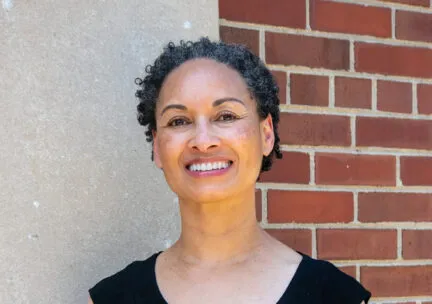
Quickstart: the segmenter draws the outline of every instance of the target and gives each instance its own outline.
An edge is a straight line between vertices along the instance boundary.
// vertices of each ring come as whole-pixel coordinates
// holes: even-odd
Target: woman
[[[244,47],[213,42],[203,38],[196,42],[181,43],[178,47],[170,43],[156,61],[146,69],[147,76],[136,83],[142,87],[136,94],[140,101],[138,108],[138,119],[141,125],[147,126],[147,140],[153,144],[152,158],[163,173],[170,188],[178,195],[182,228],[180,238],[170,249],[155,254],[143,261],[135,261],[118,273],[103,280],[90,290],[89,303],[99,304],[116,303],[288,303],[302,304],[335,303],[353,304],[366,303],[371,295],[359,283],[327,262],[316,260],[295,251],[268,235],[257,223],[255,211],[255,185],[260,173],[270,169],[273,157],[281,158],[278,133],[279,109],[278,88],[269,71],[259,59]]]

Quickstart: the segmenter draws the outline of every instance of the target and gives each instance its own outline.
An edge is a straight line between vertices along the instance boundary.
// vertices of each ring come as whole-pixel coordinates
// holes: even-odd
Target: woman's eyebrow
[[[186,111],[187,109],[187,107],[183,105],[179,104],[173,104],[166,106],[161,112],[160,116],[162,116],[164,113],[165,112],[170,109],[178,109]]]
[[[240,103],[245,106],[244,102],[236,98],[232,97],[226,97],[224,98],[218,99],[213,102],[213,107],[219,106],[220,105],[225,102],[232,101]]]
[[[244,102],[236,98],[232,97],[227,97],[219,99],[218,99],[213,102],[213,107],[216,107],[226,102],[233,101],[231,102],[236,102],[240,103],[245,106]],[[185,111],[187,110],[187,107],[183,105],[179,104],[173,104],[166,106],[161,112],[160,116],[162,116],[164,113],[165,112],[170,109],[177,109]]]

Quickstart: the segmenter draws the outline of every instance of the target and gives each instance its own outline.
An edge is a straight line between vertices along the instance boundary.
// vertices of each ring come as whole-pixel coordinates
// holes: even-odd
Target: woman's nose
[[[195,130],[194,134],[189,143],[189,147],[193,149],[197,150],[201,152],[205,152],[211,148],[216,147],[220,145],[220,139],[209,124],[208,122],[200,122],[195,124]]]

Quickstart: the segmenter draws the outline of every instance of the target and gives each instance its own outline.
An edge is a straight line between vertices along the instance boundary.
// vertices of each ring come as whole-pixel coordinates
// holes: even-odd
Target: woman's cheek
[[[242,145],[243,146],[249,146],[255,142],[257,138],[258,134],[258,130],[256,127],[249,125],[241,125],[233,132],[232,130],[228,133],[232,140]]]
[[[246,167],[252,169],[258,162],[260,166],[260,160],[257,161],[261,156],[260,135],[259,128],[252,124],[248,124],[240,127],[236,132],[232,133],[236,135],[232,137],[232,141],[237,148],[238,152],[241,156],[242,162]]]
[[[163,160],[169,160],[174,155],[178,148],[176,142],[176,136],[173,135],[168,133],[165,133],[160,135],[159,139],[159,143],[160,153]]]

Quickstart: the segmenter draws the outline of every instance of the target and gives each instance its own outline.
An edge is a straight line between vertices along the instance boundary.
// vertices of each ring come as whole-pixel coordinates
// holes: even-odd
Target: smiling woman
[[[171,189],[178,195],[181,220],[181,235],[175,244],[164,252],[159,252],[144,260],[134,262],[114,275],[103,280],[90,289],[90,303],[230,303],[331,303],[358,304],[369,299],[371,295],[356,280],[343,273],[330,263],[313,259],[284,245],[266,233],[256,221],[255,206],[255,185],[261,172],[270,169],[274,156],[281,158],[277,128],[279,120],[278,88],[269,71],[259,58],[242,46],[213,42],[203,38],[196,42],[181,43],[177,46],[171,42],[151,67],[146,68],[147,76],[138,80],[138,121],[146,128],[147,141],[152,142],[152,158],[163,173]]]

